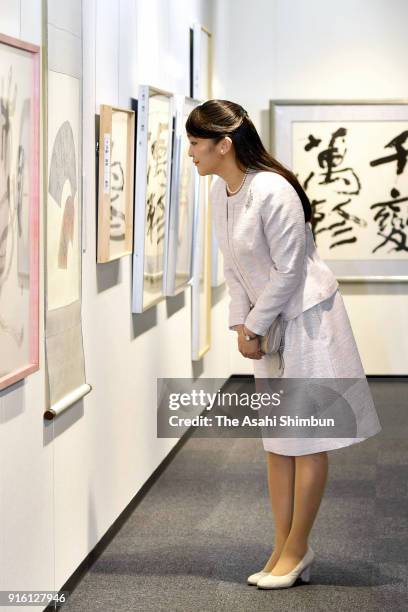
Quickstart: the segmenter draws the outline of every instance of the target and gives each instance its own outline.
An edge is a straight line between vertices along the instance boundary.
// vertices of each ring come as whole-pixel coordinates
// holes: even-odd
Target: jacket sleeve
[[[228,253],[223,251],[223,263],[224,275],[230,299],[229,306],[229,328],[233,330],[236,325],[244,323],[251,306],[248,296],[239,279],[230,261],[230,257]],[[213,206],[222,203],[222,198],[220,192],[226,185],[218,178],[213,181],[211,189],[211,199]],[[220,235],[219,220],[216,214],[214,214],[214,227],[217,240],[219,244],[223,244],[225,236]]]
[[[227,260],[227,259],[224,255],[224,274],[230,298],[229,309],[229,329],[234,329],[234,325],[242,324],[244,323],[250,310],[250,302],[246,293],[235,272]]]
[[[245,325],[249,330],[260,335],[265,335],[273,322],[282,310],[285,304],[296,289],[302,278],[306,248],[306,230],[304,213],[302,203],[295,189],[285,178],[278,187],[274,187],[273,193],[268,193],[264,200],[261,210],[265,238],[268,244],[272,263],[269,274],[269,280],[257,300],[255,305],[246,318]]]

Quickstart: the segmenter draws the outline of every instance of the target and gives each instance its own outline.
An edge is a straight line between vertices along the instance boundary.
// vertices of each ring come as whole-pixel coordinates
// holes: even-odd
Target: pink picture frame
[[[39,141],[40,117],[40,68],[41,54],[39,46],[0,34],[0,77],[5,85],[0,96],[2,100],[0,117],[4,137],[0,146],[8,147],[0,172],[1,178],[6,177],[12,187],[8,192],[0,219],[0,230],[0,234],[7,237],[0,242],[0,344],[3,336],[3,347],[9,342],[23,345],[23,350],[16,349],[11,358],[6,348],[0,349],[0,390],[7,388],[39,369],[39,162],[40,158]],[[12,323],[7,327],[7,307],[14,316]],[[6,294],[14,289],[15,304]],[[13,138],[13,129],[20,134],[20,140]],[[26,297],[17,303],[18,295]],[[27,151],[22,146],[28,142]],[[7,130],[11,135],[7,141]],[[12,301],[14,308],[9,307]]]

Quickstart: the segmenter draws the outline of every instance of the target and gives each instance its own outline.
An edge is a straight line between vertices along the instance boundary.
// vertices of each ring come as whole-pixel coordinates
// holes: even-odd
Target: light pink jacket
[[[339,286],[334,274],[318,255],[310,223],[305,224],[302,203],[296,191],[285,178],[273,172],[256,172],[248,174],[242,189],[234,196],[227,197],[225,180],[218,178],[214,181],[211,190],[212,211],[217,240],[224,257],[224,273],[231,300],[229,308],[229,327],[244,323],[249,330],[264,336],[270,325],[280,313],[287,320],[295,317],[309,308],[331,296]]]

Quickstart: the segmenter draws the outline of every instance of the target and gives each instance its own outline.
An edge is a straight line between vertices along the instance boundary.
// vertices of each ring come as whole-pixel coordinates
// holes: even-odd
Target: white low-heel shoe
[[[249,576],[247,580],[247,583],[250,585],[254,585],[256,586],[260,578],[261,578],[268,575],[270,573],[266,571],[260,571]]]
[[[299,575],[304,582],[309,582],[310,578],[310,572],[315,556],[314,551],[309,547],[305,555],[292,571],[285,575],[277,576],[268,573],[267,575],[260,578],[257,583],[257,587],[262,589],[285,588],[291,587],[296,581]]]

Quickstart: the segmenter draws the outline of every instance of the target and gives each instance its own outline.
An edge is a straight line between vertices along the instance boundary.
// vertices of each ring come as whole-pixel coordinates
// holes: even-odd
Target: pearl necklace
[[[243,186],[246,180],[249,169],[248,167],[245,171],[243,179],[241,183],[238,188],[234,191],[231,191],[227,183],[226,188],[227,186],[227,195],[230,196],[237,194],[241,189]]]

